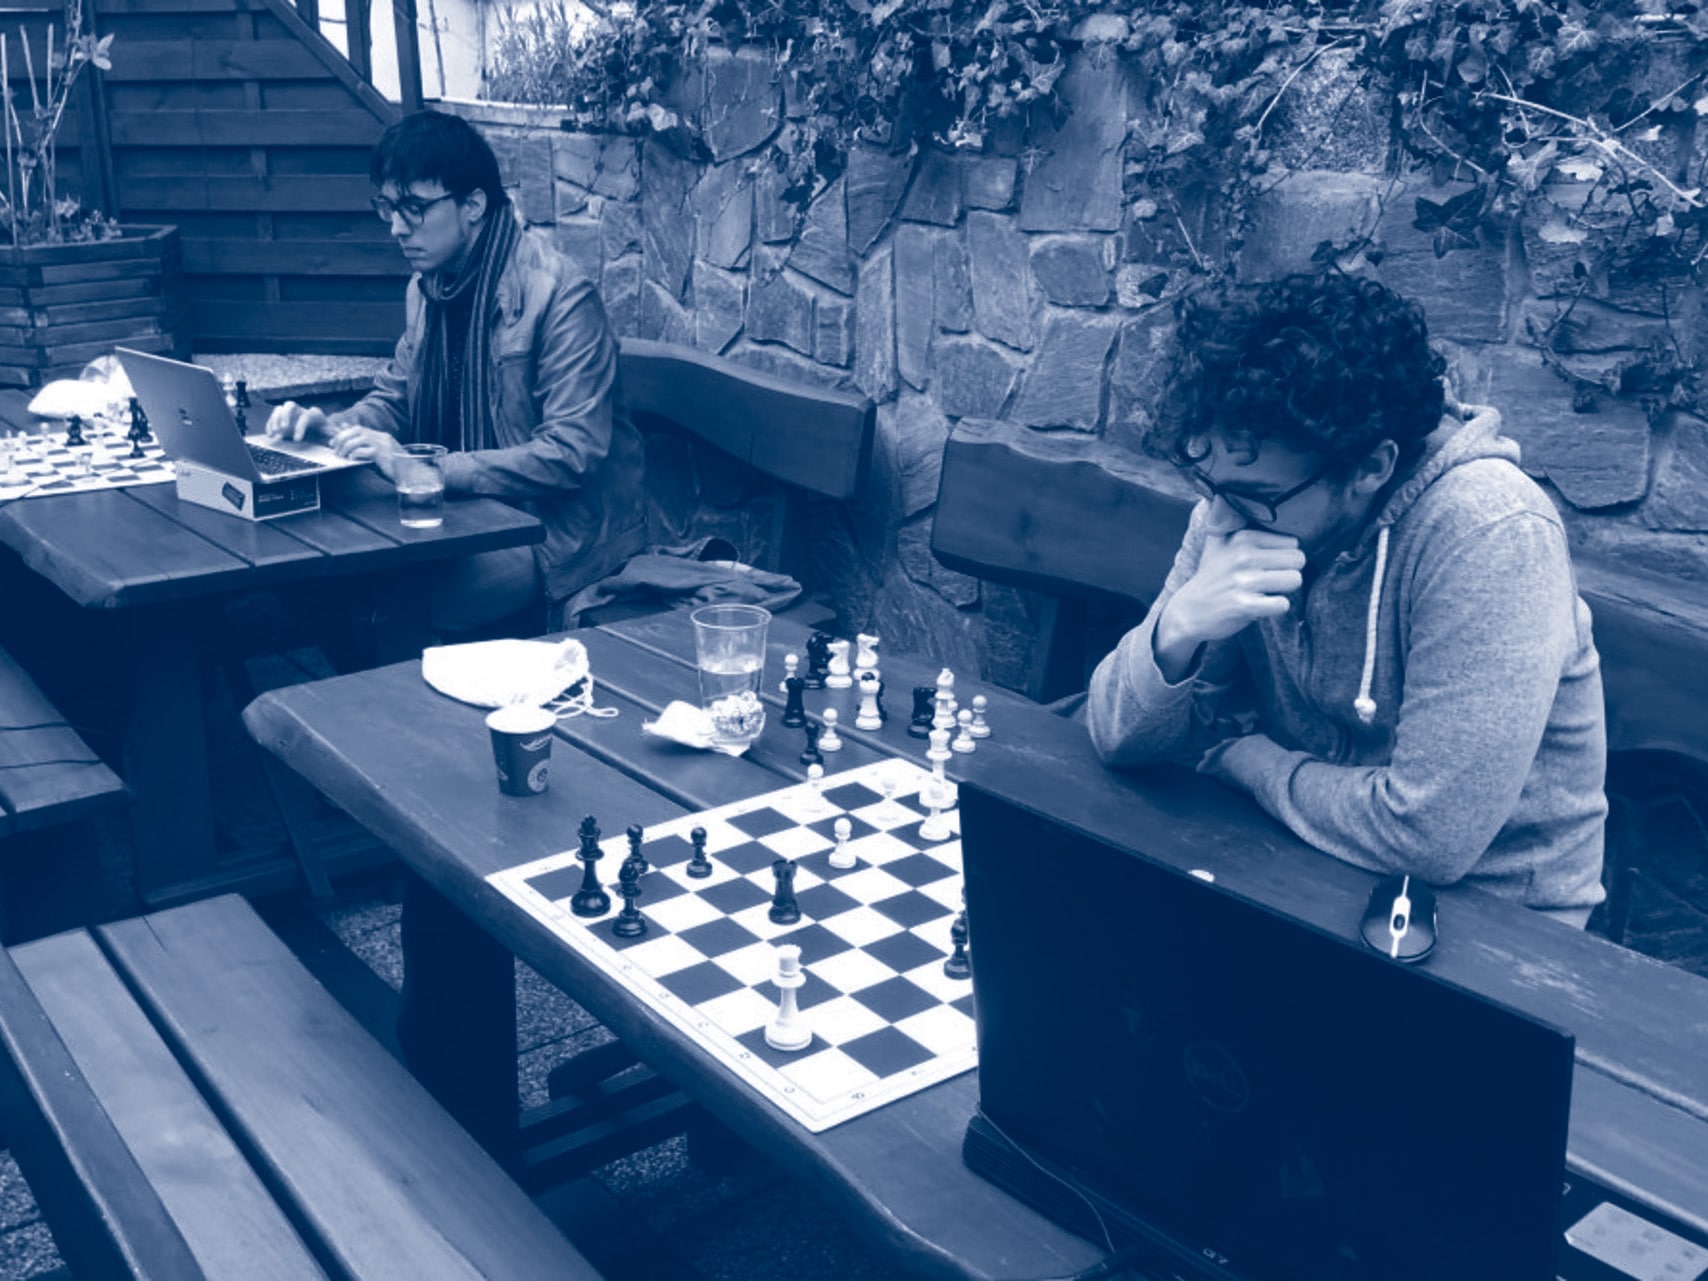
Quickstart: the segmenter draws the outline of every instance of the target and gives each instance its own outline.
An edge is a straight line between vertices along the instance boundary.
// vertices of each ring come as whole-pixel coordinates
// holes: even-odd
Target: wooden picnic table
[[[420,879],[405,904],[405,1044],[414,1066],[471,1129],[497,1139],[516,1116],[510,957],[519,956],[579,1001],[648,1063],[783,1166],[821,1187],[910,1272],[936,1277],[999,1278],[1069,1276],[1101,1254],[964,1169],[959,1144],[977,1100],[976,1075],[968,1073],[815,1135],[789,1120],[485,882],[496,871],[574,846],[578,818],[594,811],[607,833],[719,805],[801,779],[800,734],[771,723],[743,759],[691,752],[643,735],[639,726],[672,699],[695,697],[690,622],[675,611],[583,632],[601,704],[619,708],[618,718],[563,720],[550,789],[542,798],[508,799],[497,792],[480,712],[431,692],[413,663],[267,693],[244,714],[255,738],[393,847]],[[1440,943],[1429,965],[1437,975],[1572,1031],[1579,1042],[1570,1145],[1572,1165],[1708,1232],[1708,982],[1468,888],[1440,893]],[[1099,764],[1081,725],[963,676],[956,692],[987,695],[994,734],[950,771],[1102,838],[1181,868],[1211,870],[1219,886],[1353,939],[1374,877],[1304,847],[1234,791],[1175,769],[1113,773]],[[852,691],[808,693],[808,711],[837,705],[845,742],[836,770],[895,755],[923,762],[924,743],[905,736],[907,690],[933,681],[935,666],[887,650],[881,658],[892,718],[880,732],[852,730]],[[774,620],[766,671],[778,674],[784,651],[804,652],[805,631]],[[458,957],[420,955],[429,936],[439,948],[454,938]],[[1061,922],[1040,919],[1040,947]],[[411,920],[432,922],[412,939]]]
[[[367,468],[322,478],[322,509],[260,524],[179,501],[170,483],[28,498],[0,505],[0,545],[77,607],[72,625],[93,630],[130,700],[122,773],[132,790],[138,890],[154,906],[240,884],[256,870],[222,866],[216,849],[204,722],[203,666],[207,629],[224,597],[306,580],[324,580],[373,605],[393,625],[377,635],[382,662],[420,651],[426,619],[425,571],[448,558],[539,541],[543,530],[533,516],[489,498],[447,502],[441,529],[413,530],[400,526],[393,487]],[[33,620],[14,616],[7,627],[27,631]]]

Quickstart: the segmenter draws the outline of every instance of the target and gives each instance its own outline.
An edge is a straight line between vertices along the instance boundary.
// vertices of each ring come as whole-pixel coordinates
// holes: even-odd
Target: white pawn
[[[768,1046],[781,1051],[797,1051],[805,1048],[812,1042],[812,1032],[800,1017],[796,992],[806,981],[800,966],[800,949],[798,945],[786,944],[777,946],[777,969],[774,981],[781,993],[777,1014],[766,1026],[764,1035]]]
[[[858,864],[858,857],[849,847],[848,843],[852,834],[852,824],[850,819],[845,816],[837,818],[833,826],[836,845],[827,860],[830,867],[840,870],[854,869]]]
[[[786,695],[788,691],[787,681],[796,675],[799,664],[799,658],[797,654],[790,652],[784,656],[784,677],[779,686],[779,691]]]
[[[874,634],[863,634],[856,635],[857,651],[855,662],[856,676],[857,680],[865,673],[870,672],[874,679],[878,678],[878,653],[879,637]]]
[[[932,728],[947,730],[954,728],[954,714],[952,708],[954,700],[953,688],[955,679],[953,673],[947,668],[941,670],[936,682],[935,708]]]
[[[977,744],[971,733],[973,714],[969,709],[960,709],[957,714],[958,731],[951,745],[953,751],[959,753],[970,753],[974,751]]]
[[[833,708],[826,708],[822,714],[822,728],[817,744],[820,752],[836,752],[842,749],[844,743],[837,732],[838,712]]]
[[[853,683],[849,658],[850,641],[846,639],[839,639],[829,642],[830,657],[828,673],[825,679],[825,688],[838,689],[850,689]]]
[[[985,719],[988,705],[988,701],[984,695],[980,694],[974,696],[971,703],[972,717],[972,723],[968,731],[975,740],[990,737],[991,731]]]
[[[823,792],[824,769],[822,765],[815,763],[808,766],[807,773],[808,790],[806,794],[805,805],[809,812],[815,814],[823,814],[827,807]]]
[[[879,681],[869,673],[863,673],[858,677],[861,694],[861,702],[857,712],[854,724],[857,729],[868,731],[882,729],[882,718],[878,706]]]
[[[953,834],[953,829],[941,803],[941,798],[928,788],[925,799],[929,812],[919,829],[919,836],[927,841],[936,842],[948,840]]]

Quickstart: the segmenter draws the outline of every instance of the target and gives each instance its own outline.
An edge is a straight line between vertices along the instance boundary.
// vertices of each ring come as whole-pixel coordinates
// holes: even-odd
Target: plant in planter
[[[56,377],[75,376],[87,362],[122,342],[149,350],[180,352],[176,281],[180,271],[177,228],[122,225],[58,191],[58,138],[74,91],[89,67],[110,69],[111,36],[99,37],[83,29],[82,0],[68,0],[63,25],[51,23],[34,35],[21,27],[17,41],[0,32],[0,86],[4,87],[3,119],[5,174],[0,184],[0,385],[35,386]],[[27,97],[13,85],[11,76],[21,67],[28,82]],[[39,64],[31,42],[46,35]]]

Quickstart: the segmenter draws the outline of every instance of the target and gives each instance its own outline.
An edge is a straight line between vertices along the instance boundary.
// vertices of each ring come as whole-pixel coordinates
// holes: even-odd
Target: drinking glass
[[[711,715],[714,749],[739,755],[759,736],[765,722],[765,708],[760,696],[770,612],[758,606],[720,604],[700,607],[692,612],[702,707]]]
[[[397,463],[396,482],[400,519],[404,527],[421,529],[437,528],[442,525],[444,485],[443,465],[447,450],[445,446],[436,444],[410,444],[402,447],[403,456]]]

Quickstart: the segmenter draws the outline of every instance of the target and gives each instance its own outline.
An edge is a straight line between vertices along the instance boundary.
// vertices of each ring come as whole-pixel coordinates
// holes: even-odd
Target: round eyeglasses
[[[1330,474],[1334,468],[1332,461],[1294,487],[1273,496],[1259,497],[1234,488],[1218,485],[1201,472],[1196,465],[1186,466],[1180,469],[1192,485],[1207,497],[1220,498],[1239,515],[1257,525],[1271,525],[1277,520],[1280,507],[1318,483]]]
[[[427,198],[406,195],[395,201],[378,194],[371,197],[371,205],[379,219],[389,226],[394,216],[401,219],[406,228],[413,230],[419,228],[427,213],[432,207],[444,201],[457,198],[452,192],[435,197]]]

